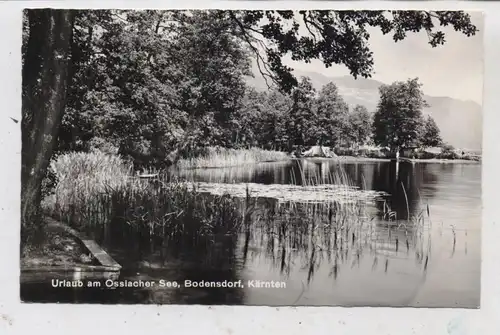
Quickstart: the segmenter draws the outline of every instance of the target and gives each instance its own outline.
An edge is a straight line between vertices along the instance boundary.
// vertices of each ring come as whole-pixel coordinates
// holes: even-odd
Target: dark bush
[[[386,158],[387,156],[387,155],[379,151],[368,151],[365,156],[369,158]]]
[[[334,148],[334,153],[339,156],[358,156],[358,152],[350,148],[345,148],[338,147]]]
[[[417,151],[414,158],[419,159],[434,159],[439,155],[430,152],[422,151]]]

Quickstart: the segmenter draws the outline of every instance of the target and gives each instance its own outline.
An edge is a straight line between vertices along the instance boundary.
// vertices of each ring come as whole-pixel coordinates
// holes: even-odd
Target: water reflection
[[[103,293],[51,293],[43,297],[36,296],[35,286],[23,285],[24,297],[36,300],[139,303],[240,304],[273,305],[304,305],[476,307],[479,301],[480,235],[480,165],[430,164],[416,164],[387,162],[343,163],[318,159],[266,164],[250,167],[183,171],[179,175],[190,180],[214,183],[302,184],[342,183],[348,180],[359,188],[390,193],[384,200],[345,212],[329,205],[281,203],[271,198],[241,200],[241,212],[248,214],[241,230],[231,235],[200,238],[195,241],[147,241],[135,235],[123,236],[124,228],[117,226],[95,236],[124,268],[119,279],[218,281],[276,280],[286,282],[286,289],[269,290],[245,288],[188,288],[172,289],[160,288],[135,290],[127,289],[107,290]],[[400,221],[409,217],[410,221]]]
[[[383,266],[384,272],[388,271],[389,259],[396,258],[414,258],[417,264],[421,264],[423,259],[430,255],[429,240],[429,230],[418,231],[400,228],[395,224],[379,229],[367,219],[345,227],[337,223],[331,224],[326,215],[313,217],[308,221],[303,220],[296,222],[286,220],[265,224],[254,226],[245,233],[240,242],[243,246],[243,258],[245,262],[256,262],[263,257],[267,258],[275,269],[279,270],[280,275],[285,278],[289,278],[294,269],[301,271],[307,271],[307,285],[311,282],[317,270],[323,265],[331,268],[330,276],[337,280],[341,266],[359,267],[363,259],[370,258],[373,271],[377,270],[379,266]],[[422,270],[427,270],[425,265]]]
[[[237,167],[218,169],[206,169],[183,171],[181,175],[190,180],[214,183],[232,183],[236,182],[270,184],[303,184],[342,183],[348,180],[358,187],[364,189],[385,192],[391,195],[386,201],[391,210],[397,213],[398,218],[404,219],[416,215],[423,200],[427,201],[435,195],[435,185],[439,184],[438,178],[440,174],[454,174],[455,164],[418,164],[374,161],[369,163],[341,163],[335,161],[320,159],[309,159],[280,163],[262,163],[257,168]],[[346,173],[346,178],[338,180],[338,175]],[[420,193],[425,184],[425,199]],[[383,204],[379,203],[379,209],[383,212]]]
[[[478,305],[479,290],[481,165],[437,164],[418,164],[389,162],[339,163],[320,159],[297,161],[290,163],[253,169],[252,177],[244,180],[250,182],[275,183],[332,182],[331,175],[342,169],[353,183],[360,188],[386,192],[390,194],[385,203],[378,201],[372,209],[377,219],[355,233],[354,243],[346,244],[348,237],[336,248],[331,248],[332,240],[324,240],[325,231],[316,229],[314,234],[302,227],[290,233],[290,240],[277,241],[276,232],[268,233],[263,228],[252,230],[251,236],[243,235],[240,240],[246,276],[252,278],[286,278],[291,287],[290,295],[308,287],[297,304],[383,305],[402,306],[456,306],[473,307]],[[269,304],[290,304],[289,300],[276,295],[263,296],[255,293],[247,297],[246,303]],[[402,228],[390,223],[384,214],[386,204],[396,215],[391,220],[412,218],[413,226],[409,223]],[[189,175],[193,180],[216,182],[220,181],[209,169]],[[442,289],[442,279],[452,284],[454,295]],[[325,278],[331,278],[339,289],[333,289]],[[427,217],[424,224],[418,224],[423,216]],[[340,288],[349,293],[339,292]]]

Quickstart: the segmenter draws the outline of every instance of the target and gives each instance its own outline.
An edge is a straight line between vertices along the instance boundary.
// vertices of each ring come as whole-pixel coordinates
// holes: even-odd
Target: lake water
[[[245,183],[271,185],[300,184],[303,178],[320,184],[332,182],[330,175],[342,169],[356,187],[388,193],[386,203],[399,219],[426,214],[426,225],[418,232],[410,225],[388,229],[387,218],[380,215],[354,237],[333,251],[311,243],[311,231],[305,229],[298,232],[300,243],[280,244],[269,229],[254,227],[249,234],[228,237],[208,249],[193,250],[175,246],[167,251],[157,248],[139,249],[112,243],[101,242],[107,250],[123,267],[119,280],[176,281],[182,285],[185,280],[198,281],[241,281],[245,288],[168,288],[156,286],[152,288],[53,289],[46,283],[25,283],[20,286],[23,301],[186,304],[229,304],[282,306],[287,305],[455,307],[478,308],[480,300],[481,164],[398,163],[377,161],[369,162],[341,163],[320,159],[310,159],[279,163],[270,163],[234,168],[192,170],[180,174],[194,181],[219,184],[230,183]],[[273,281],[285,283],[285,288],[266,288],[250,287],[249,281]],[[378,201],[369,206],[372,213],[381,214],[387,210],[383,202]]]

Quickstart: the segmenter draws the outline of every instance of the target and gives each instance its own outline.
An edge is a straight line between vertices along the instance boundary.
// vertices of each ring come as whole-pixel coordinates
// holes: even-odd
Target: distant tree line
[[[358,105],[350,107],[343,99],[334,83],[325,84],[319,92],[314,89],[309,78],[303,77],[296,88],[289,94],[283,94],[276,90],[267,92],[258,92],[251,88],[247,88],[241,109],[237,111],[232,125],[233,137],[229,144],[233,147],[250,146],[259,146],[264,148],[291,151],[294,146],[306,146],[319,145],[333,147],[355,147],[369,143],[395,150],[413,147],[430,147],[443,145],[438,126],[431,116],[424,116],[423,110],[427,105],[417,78],[380,87],[380,100],[373,116],[364,106]]]
[[[341,145],[352,145],[363,144],[368,141],[371,134],[371,115],[364,106],[357,105],[352,110],[343,99],[334,83],[326,84],[318,93],[313,87],[309,78],[304,77],[290,94],[284,94],[277,90],[272,90],[265,92],[258,92],[252,88],[247,89],[242,107],[235,115],[233,126],[233,136],[231,146],[235,147],[248,146],[258,146],[263,148],[287,151],[292,151],[295,146],[305,146],[320,145],[333,147]]]

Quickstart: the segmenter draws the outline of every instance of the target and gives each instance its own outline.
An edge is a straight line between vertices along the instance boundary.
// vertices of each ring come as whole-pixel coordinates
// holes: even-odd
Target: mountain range
[[[481,150],[482,146],[482,106],[473,101],[468,101],[447,97],[438,97],[425,95],[424,98],[429,106],[423,110],[424,115],[429,115],[433,117],[440,129],[443,140],[457,148],[464,148],[472,150]],[[379,87],[385,83],[372,79],[359,78],[355,79],[351,76],[331,77],[315,72],[294,70],[294,75],[298,78],[304,76],[310,78],[315,89],[319,90],[323,86],[331,82],[336,84],[340,93],[344,99],[350,106],[361,105],[365,106],[369,112],[374,113],[376,109],[379,98]],[[257,74],[253,77],[249,77],[247,83],[259,90],[268,90],[267,86],[262,76]]]

